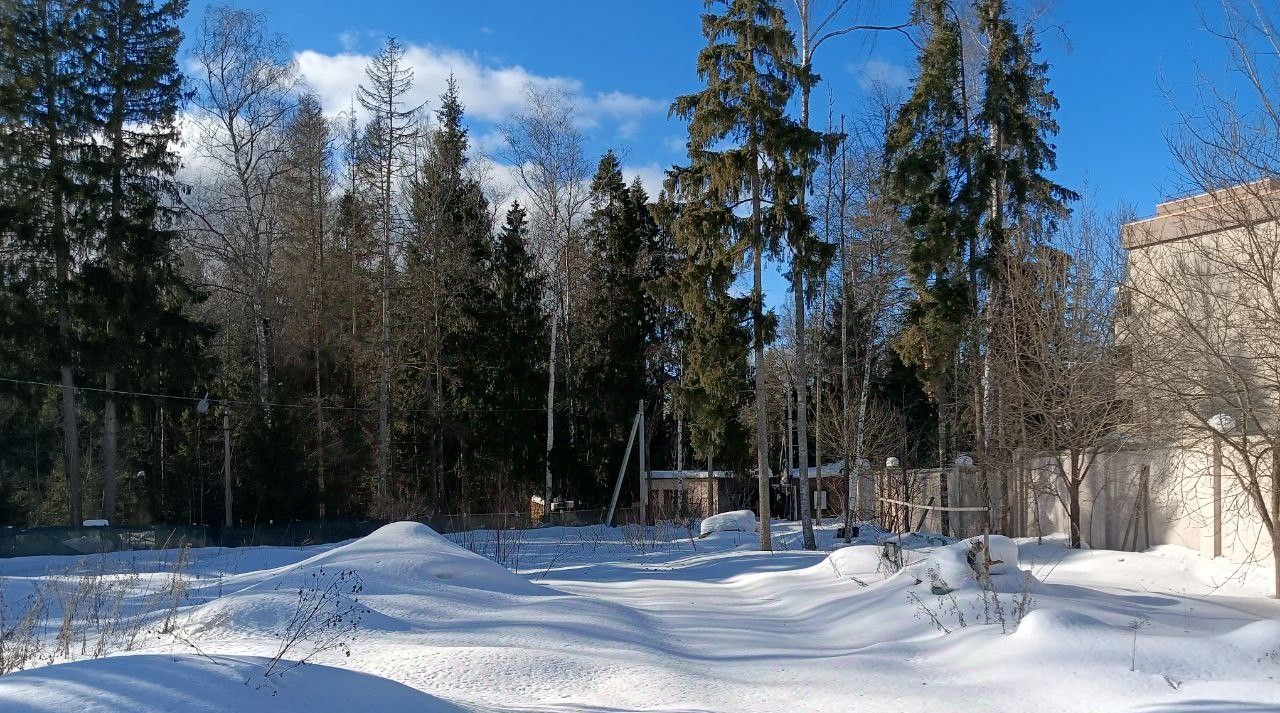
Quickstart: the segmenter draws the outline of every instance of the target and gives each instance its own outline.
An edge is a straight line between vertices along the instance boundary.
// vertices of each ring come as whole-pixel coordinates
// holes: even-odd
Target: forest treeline
[[[525,511],[532,494],[606,506],[637,409],[644,403],[649,467],[727,468],[743,474],[840,459],[847,486],[827,507],[857,516],[873,508],[868,462],[930,466],[975,453],[994,480],[1016,452],[1081,448],[1115,425],[1109,311],[1100,220],[1068,211],[1075,194],[1051,181],[1055,103],[1032,23],[1015,21],[1003,0],[920,0],[896,27],[848,27],[802,0],[789,12],[776,0],[708,1],[702,23],[708,44],[694,59],[700,90],[675,100],[670,112],[688,125],[688,157],[651,196],[612,151],[590,158],[571,95],[530,86],[522,109],[500,126],[501,147],[486,156],[475,146],[457,82],[418,107],[404,46],[389,38],[369,63],[351,106],[332,115],[300,78],[288,45],[257,12],[213,6],[190,38],[179,32],[184,0],[0,0],[0,509],[9,524],[73,522],[95,515],[122,522],[223,522],[225,456],[229,445],[235,522]],[[854,31],[888,33],[918,47],[917,78],[907,90],[884,86],[848,116],[817,105],[818,59],[839,62],[841,36]],[[769,310],[763,277],[781,263],[791,290]],[[811,543],[808,481],[800,480],[799,507]],[[768,479],[743,505],[769,507]]]

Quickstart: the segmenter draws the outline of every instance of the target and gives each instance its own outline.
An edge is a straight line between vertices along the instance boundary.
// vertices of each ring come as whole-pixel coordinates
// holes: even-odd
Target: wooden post
[[[224,478],[224,528],[230,528],[233,524],[233,502],[231,456],[231,443],[229,419],[229,412],[224,403],[223,412],[224,460],[223,474]]]
[[[1212,488],[1213,526],[1212,543],[1213,557],[1220,557],[1223,553],[1223,523],[1222,500],[1222,452],[1220,438],[1215,433],[1213,443]]]
[[[639,403],[638,415],[639,433],[639,449],[638,454],[640,486],[640,512],[642,525],[648,525],[648,477],[647,472],[644,403],[643,399]]]
[[[616,481],[605,523],[606,526],[612,526],[612,522],[625,472],[640,421],[640,416],[638,413],[634,420],[631,431],[620,467],[618,477]]]

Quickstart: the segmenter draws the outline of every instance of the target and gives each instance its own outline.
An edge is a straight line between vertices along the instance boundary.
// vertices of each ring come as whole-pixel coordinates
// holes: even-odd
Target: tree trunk
[[[753,305],[756,411],[755,415],[760,532],[760,550],[771,551],[770,493],[769,467],[767,461],[767,426],[766,409],[767,405],[764,365],[762,286],[762,252],[757,247],[753,257]],[[753,203],[759,208],[758,174],[753,177]]]
[[[939,484],[939,505],[944,508],[949,506],[949,489],[948,485],[946,456],[947,452],[947,440],[949,436],[948,419],[948,402],[945,387],[940,392],[937,403],[938,421],[938,430]],[[950,519],[948,510],[939,510],[939,517],[941,534],[949,537],[950,529]]]
[[[1071,484],[1068,486],[1069,496],[1070,543],[1071,547],[1076,549],[1080,548],[1082,541],[1080,525],[1081,515],[1080,490],[1079,484]]]
[[[110,522],[114,521],[117,499],[117,468],[118,434],[117,405],[115,396],[113,392],[115,387],[114,371],[108,371],[104,377],[104,385],[106,389],[103,418],[103,492],[100,517]]]
[[[762,191],[759,158],[755,137],[750,140],[749,154],[753,161],[750,178],[751,185],[753,258],[752,314],[753,318],[755,372],[754,376],[755,394],[755,420],[760,532],[760,550],[771,551],[770,478],[767,457],[767,403],[764,364],[764,324],[762,285],[762,260],[763,242],[761,218],[762,204]]]
[[[558,317],[553,310],[549,351],[549,371],[546,413],[545,485],[544,517],[549,518],[553,486],[552,463],[552,451],[554,446],[555,412],[556,355],[558,336]]]
[[[793,290],[795,294],[796,350],[797,373],[796,384],[796,438],[798,458],[800,514],[804,548],[810,550],[817,549],[813,528],[808,469],[809,465],[808,452],[808,373],[806,352],[804,282],[803,273],[799,266],[803,256],[797,258],[797,264],[793,266],[792,273]]]
[[[391,256],[389,232],[385,232],[381,276],[381,324],[380,347],[378,459],[377,465],[378,469],[377,494],[380,505],[385,505],[388,492],[388,480],[390,449],[389,411],[390,407],[390,323],[389,306]],[[387,207],[389,211],[389,197]]]
[[[856,507],[856,489],[855,474],[852,468],[853,463],[852,442],[850,430],[850,383],[848,335],[849,331],[849,279],[848,246],[844,220],[848,200],[847,183],[847,156],[843,138],[840,145],[840,193],[838,215],[838,225],[840,245],[841,299],[841,333],[840,338],[841,360],[841,438],[843,470],[847,490],[844,506],[845,543],[850,544],[852,540],[853,513]],[[841,120],[841,136],[844,136],[844,116]]]
[[[858,411],[854,451],[854,471],[857,475],[857,487],[856,500],[858,507],[857,516],[866,518],[867,502],[874,500],[874,487],[865,493],[867,486],[862,464],[864,459],[863,448],[865,437],[870,378],[874,359],[873,347],[869,339],[867,344],[861,388],[858,401]]]
[[[802,244],[810,238],[807,231],[801,235],[793,235],[792,289],[794,293],[796,366],[796,382],[797,436],[800,477],[799,492],[803,542],[804,548],[808,550],[816,549],[811,510],[810,487],[808,476],[808,366],[805,329],[804,260],[806,256]],[[803,3],[803,10],[801,40],[801,63],[808,71],[811,58],[808,3]],[[810,83],[806,78],[801,84],[801,127],[808,130],[810,121]],[[799,212],[806,213],[806,198],[809,181],[809,162],[804,160],[801,170],[801,189],[797,200]]]

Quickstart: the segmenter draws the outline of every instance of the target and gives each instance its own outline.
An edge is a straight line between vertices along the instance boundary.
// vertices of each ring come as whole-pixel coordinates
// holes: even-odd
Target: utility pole
[[[606,527],[611,527],[626,468],[637,433],[640,422],[641,414],[638,412],[634,419],[613,492],[605,523]]]
[[[638,453],[640,488],[640,513],[642,526],[648,524],[647,502],[648,498],[648,480],[646,456],[646,446],[644,401],[640,399],[638,413],[639,435]]]
[[[232,528],[233,520],[233,503],[231,457],[231,435],[228,409],[224,402],[223,411],[224,461],[223,467],[224,487],[224,528]]]

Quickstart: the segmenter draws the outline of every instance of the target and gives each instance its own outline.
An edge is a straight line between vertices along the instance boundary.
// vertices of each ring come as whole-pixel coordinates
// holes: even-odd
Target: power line
[[[73,386],[73,390],[106,394],[190,402],[201,402],[206,397],[198,397],[83,386]],[[503,409],[461,409],[453,408],[436,410],[419,408],[398,410],[399,413],[433,414],[438,413],[461,414],[544,412],[546,407],[535,407]],[[315,403],[297,403],[254,401],[230,398],[213,398],[209,402],[227,405],[315,410]],[[43,387],[62,390],[62,385],[57,383],[7,377],[0,377],[0,382]],[[323,410],[330,411],[373,412],[378,408],[370,406],[323,405]]]

